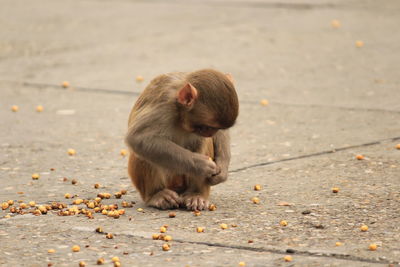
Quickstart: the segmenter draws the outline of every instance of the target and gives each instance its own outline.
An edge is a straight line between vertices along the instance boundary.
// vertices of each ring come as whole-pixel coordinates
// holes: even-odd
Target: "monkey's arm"
[[[127,133],[126,142],[139,157],[165,169],[181,174],[198,177],[209,177],[218,172],[215,162],[209,161],[207,156],[198,153],[194,153],[176,144],[164,136],[155,134],[150,131],[146,132],[147,131],[138,132],[133,128]]]
[[[214,152],[214,160],[220,170],[220,173],[207,179],[210,185],[214,185],[218,184],[227,180],[228,173],[228,169],[230,161],[231,156],[230,149],[230,138],[228,130],[220,130],[215,134],[213,138]]]

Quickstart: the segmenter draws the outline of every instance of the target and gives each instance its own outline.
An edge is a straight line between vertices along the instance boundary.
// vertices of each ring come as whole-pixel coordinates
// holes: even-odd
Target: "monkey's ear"
[[[194,87],[189,83],[187,83],[178,91],[178,95],[177,99],[179,103],[187,107],[192,107],[198,96],[197,89]]]
[[[232,81],[232,84],[235,84],[234,78],[233,78],[232,74],[229,73],[225,73],[225,75],[228,79],[231,83]]]

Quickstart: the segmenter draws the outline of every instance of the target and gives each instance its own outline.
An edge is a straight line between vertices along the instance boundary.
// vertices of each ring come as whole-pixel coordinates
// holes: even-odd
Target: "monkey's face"
[[[194,133],[201,136],[206,137],[212,137],[219,129],[220,128],[213,127],[206,125],[198,124],[194,124],[192,127]]]
[[[212,137],[216,132],[222,128],[215,120],[215,115],[207,110],[207,107],[199,105],[189,112],[186,117],[186,130],[190,132],[198,135],[204,137]]]

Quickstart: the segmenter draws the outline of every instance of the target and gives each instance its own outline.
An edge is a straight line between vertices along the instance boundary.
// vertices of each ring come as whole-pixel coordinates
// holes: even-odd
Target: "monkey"
[[[176,72],[160,75],[153,79],[139,96],[130,113],[128,123],[128,129],[125,140],[130,152],[128,160],[128,173],[133,183],[146,205],[160,209],[185,208],[189,210],[203,210],[208,208],[209,202],[210,187],[226,181],[231,155],[229,129],[235,124],[239,110],[239,103],[232,76],[212,69],[203,69],[192,72]]]

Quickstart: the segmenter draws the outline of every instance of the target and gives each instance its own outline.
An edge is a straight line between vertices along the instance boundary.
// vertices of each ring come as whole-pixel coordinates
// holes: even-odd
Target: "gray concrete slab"
[[[95,266],[98,257],[105,257],[108,266],[112,256],[119,256],[123,266],[237,266],[243,261],[248,266],[373,266],[399,264],[400,151],[394,147],[400,142],[400,98],[398,69],[400,36],[397,32],[399,4],[395,1],[229,1],[62,1],[30,1],[1,1],[0,18],[0,179],[0,203],[9,200],[47,204],[56,201],[72,205],[73,199],[64,199],[64,193],[71,193],[75,198],[94,199],[99,192],[115,192],[125,188],[129,193],[121,199],[102,200],[106,204],[121,204],[122,200],[136,203],[117,220],[97,213],[92,220],[83,215],[59,216],[54,212],[39,216],[12,214],[8,209],[0,212],[0,266],[78,266],[79,260]],[[214,187],[211,199],[218,207],[216,211],[206,211],[197,216],[190,212],[177,209],[175,218],[168,218],[168,212],[145,207],[126,174],[127,159],[120,155],[129,111],[137,96],[152,77],[163,72],[192,70],[203,67],[212,67],[232,73],[236,80],[241,103],[240,117],[232,132],[232,160],[230,177],[226,183]],[[167,234],[172,236],[170,252],[161,251],[162,241],[150,239],[164,223],[169,225]],[[99,226],[115,235],[114,239],[107,239],[93,230]],[[330,24],[333,19],[341,21],[341,27],[335,30]],[[65,90],[59,85],[67,79],[72,85]],[[75,243],[81,246],[81,252],[70,252]],[[144,83],[135,82],[136,75],[144,75]],[[379,246],[375,252],[367,248],[372,242]],[[78,153],[71,157],[66,152],[73,147]],[[19,105],[19,112],[10,112],[11,105]],[[32,173],[40,173],[40,180],[31,180]],[[254,184],[262,184],[262,191],[253,191]],[[292,255],[293,262],[284,262],[284,255]],[[362,224],[370,226],[367,232],[359,231]],[[43,105],[44,112],[35,112],[36,105]],[[356,40],[364,41],[364,47],[355,47]],[[260,105],[261,99],[269,99],[269,106]],[[194,231],[199,226],[206,228],[204,234]],[[254,205],[250,199],[257,196],[261,201]],[[365,160],[355,160],[357,154],[365,155]],[[222,222],[230,227],[225,230],[219,229]],[[279,224],[282,219],[289,223],[285,228]],[[332,187],[339,187],[339,193],[332,193]],[[96,183],[103,185],[99,190],[92,187]],[[49,254],[47,249],[55,249],[57,253]]]

